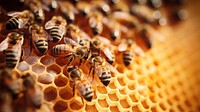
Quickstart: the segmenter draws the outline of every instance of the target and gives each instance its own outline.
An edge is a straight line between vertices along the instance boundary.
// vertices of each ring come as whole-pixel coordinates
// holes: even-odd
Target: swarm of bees
[[[23,52],[23,48],[24,40],[28,40],[30,47],[30,52],[34,48],[39,56],[44,55],[48,53],[55,57],[61,57],[67,59],[67,69],[68,77],[73,85],[72,89],[73,93],[77,89],[81,96],[83,98],[87,101],[92,101],[94,91],[92,87],[92,81],[88,80],[90,76],[93,81],[95,74],[104,86],[108,86],[111,80],[113,74],[119,74],[115,66],[119,61],[115,60],[116,54],[119,54],[125,67],[128,67],[134,60],[138,56],[145,56],[145,51],[152,48],[154,38],[163,41],[164,37],[154,29],[160,25],[164,25],[167,23],[167,19],[161,13],[158,9],[164,2],[169,3],[178,0],[171,0],[170,2],[159,0],[135,0],[131,1],[115,0],[109,0],[93,1],[89,2],[85,0],[57,1],[55,0],[20,0],[16,2],[23,4],[22,7],[17,11],[11,11],[6,14],[10,17],[4,25],[1,32],[5,31],[8,32],[5,36],[0,38],[5,38],[0,44],[0,52],[4,53],[5,60],[5,64],[2,65],[4,69],[0,70],[0,84],[8,89],[2,88],[3,93],[1,97],[0,97],[3,102],[6,98],[10,99],[7,103],[11,104],[11,100],[18,98],[21,92],[26,100],[27,105],[31,105],[36,108],[40,108],[42,101],[41,89],[34,80],[31,74],[19,75],[17,79],[12,70],[18,65],[18,63],[26,57]],[[186,15],[182,14],[180,19],[184,19]],[[7,10],[1,7],[2,11]],[[87,70],[82,70],[83,66]],[[20,85],[14,83],[22,83]],[[48,13],[53,12],[53,15]],[[4,95],[8,95],[5,98]]]

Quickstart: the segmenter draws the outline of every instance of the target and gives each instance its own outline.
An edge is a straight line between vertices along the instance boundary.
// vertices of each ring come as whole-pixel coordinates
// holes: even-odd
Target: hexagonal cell
[[[57,101],[54,106],[53,108],[55,112],[61,112],[67,110],[68,108],[67,102],[61,101]]]
[[[113,94],[108,94],[109,99],[113,101],[118,101],[119,99],[115,93]]]
[[[157,112],[157,110],[155,106],[152,106],[151,109],[152,112]]]
[[[43,92],[44,92],[44,99],[47,101],[51,101],[56,99],[57,97],[57,91],[55,87],[51,86],[50,86],[46,88],[45,88]]]
[[[77,100],[74,100],[70,102],[70,107],[72,110],[70,111],[77,111],[81,109],[81,107],[82,109],[84,105],[82,104],[83,103]]]
[[[116,89],[117,88],[114,82],[115,81],[111,82],[110,82],[108,86],[111,88],[109,89]]]
[[[55,60],[58,65],[62,66],[67,65],[68,61],[66,58],[61,57],[57,57],[56,60]]]
[[[119,83],[121,86],[125,86],[126,84],[125,80],[124,82],[124,77],[118,77],[117,79]]]
[[[96,105],[86,105],[85,110],[86,108],[87,112],[97,112],[97,110],[95,106]]]
[[[51,84],[53,82],[54,78],[54,76],[50,74],[46,73],[45,74],[39,75],[38,79],[38,83],[39,82],[43,84]]]
[[[29,65],[24,61],[20,62],[17,66],[17,69],[22,72],[29,70]]]
[[[150,108],[149,107],[149,106],[146,101],[147,100],[145,100],[141,102],[142,106],[146,109]]]
[[[141,111],[137,105],[133,105],[135,106],[132,106],[131,110],[132,108],[132,112],[140,112]]]
[[[135,90],[136,88],[136,87],[135,83],[128,83],[128,89],[131,90]]]
[[[102,94],[107,94],[107,90],[105,86],[97,86],[97,91]]]
[[[119,102],[122,107],[125,108],[130,108],[130,106],[127,100],[125,99],[121,99]]]
[[[59,76],[55,78],[54,82],[57,87],[61,87],[65,86],[68,82],[68,79],[67,78],[62,76]]]
[[[50,56],[47,55],[43,57],[40,59],[40,61],[42,64],[47,66],[53,64],[54,63],[54,59]]]
[[[117,68],[116,68],[119,73],[124,73],[125,69],[122,65],[118,65]]]
[[[110,108],[111,112],[120,112],[120,111],[117,106],[110,106]]]
[[[41,74],[45,71],[45,67],[44,66],[39,64],[36,64],[32,66],[32,71],[36,73],[37,74]]]
[[[109,105],[108,104],[106,100],[104,99],[102,100],[98,99],[98,104],[103,108],[108,108]]]
[[[25,59],[25,60],[28,64],[32,65],[38,62],[38,57],[36,56],[30,56]]]
[[[134,102],[138,102],[139,101],[135,95],[134,93],[132,94],[129,95],[129,96],[133,103]]]
[[[54,64],[48,67],[47,68],[47,72],[51,74],[57,75],[61,73],[61,69],[58,65]]]
[[[59,95],[62,99],[67,100],[71,99],[73,96],[72,88],[71,88],[67,86],[67,87],[64,88],[59,91]]]

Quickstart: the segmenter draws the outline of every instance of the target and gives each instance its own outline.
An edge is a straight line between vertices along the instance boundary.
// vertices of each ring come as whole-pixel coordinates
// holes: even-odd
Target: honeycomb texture
[[[82,102],[80,97],[78,94],[72,95],[72,90],[69,79],[65,75],[65,63],[59,59],[59,57],[56,58],[47,53],[46,55],[40,57],[33,53],[33,54],[23,61],[19,63],[18,67],[14,68],[20,73],[29,72],[33,73],[36,77],[38,84],[42,86],[43,90],[43,97],[44,103],[39,111],[43,110],[44,112],[53,111],[59,112],[64,111],[82,111],[93,112],[97,111],[104,112],[125,112],[132,111],[155,112],[168,111],[166,112],[200,111],[200,91],[199,87],[200,83],[200,64],[199,66],[200,58],[200,47],[199,40],[200,34],[196,29],[200,29],[200,25],[195,24],[200,18],[194,10],[198,11],[198,3],[200,6],[200,1],[194,0],[192,4],[191,2],[187,5],[190,15],[190,19],[172,27],[168,26],[161,28],[161,32],[166,36],[166,40],[162,43],[155,41],[153,48],[146,53],[146,57],[136,57],[134,62],[128,68],[123,65],[115,65],[119,73],[112,77],[110,84],[106,87],[102,85],[93,86],[95,91],[93,100],[90,102]]]

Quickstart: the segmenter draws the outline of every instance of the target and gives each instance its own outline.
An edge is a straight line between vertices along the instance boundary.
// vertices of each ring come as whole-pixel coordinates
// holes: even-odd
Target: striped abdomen
[[[110,83],[111,79],[111,74],[110,70],[105,67],[102,67],[100,66],[96,69],[97,73],[97,74],[101,82],[106,86]]]
[[[51,51],[53,54],[58,55],[65,55],[69,53],[70,53],[71,46],[70,46],[67,44],[60,44],[55,46],[54,46]]]
[[[81,95],[83,96],[85,100],[90,101],[92,100],[93,96],[94,95],[93,90],[90,84],[89,82],[88,84],[88,82],[84,80],[79,82],[76,84],[76,87]]]
[[[50,36],[53,38],[53,42],[59,42],[63,37],[64,36],[59,33],[60,31],[58,30],[60,30],[58,26],[56,26],[50,29]]]
[[[45,54],[47,52],[48,48],[48,43],[46,39],[45,38],[41,38],[35,42],[34,43],[36,48],[41,54]]]
[[[124,53],[123,51],[123,61],[125,66],[127,66],[132,62],[133,58],[133,54],[129,51],[125,51]]]
[[[15,29],[18,28],[19,24],[18,21],[19,23],[18,18],[14,17],[10,19],[9,19],[6,24],[6,29],[9,30]]]
[[[15,67],[19,61],[21,53],[20,54],[21,51],[14,50],[10,49],[8,49],[4,51],[6,63],[6,66],[10,68],[15,68]]]

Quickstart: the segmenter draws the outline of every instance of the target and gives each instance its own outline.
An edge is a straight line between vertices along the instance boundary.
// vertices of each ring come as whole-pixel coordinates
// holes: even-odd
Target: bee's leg
[[[68,65],[74,60],[75,56],[72,54],[67,54],[69,55],[65,56],[65,58],[69,58],[69,60],[67,64]]]
[[[84,100],[82,96],[81,99],[83,104],[84,104]]]
[[[73,94],[73,98],[75,94],[75,85],[74,83],[72,89]]]
[[[82,59],[80,59],[79,61],[79,65],[80,67],[82,63]]]

